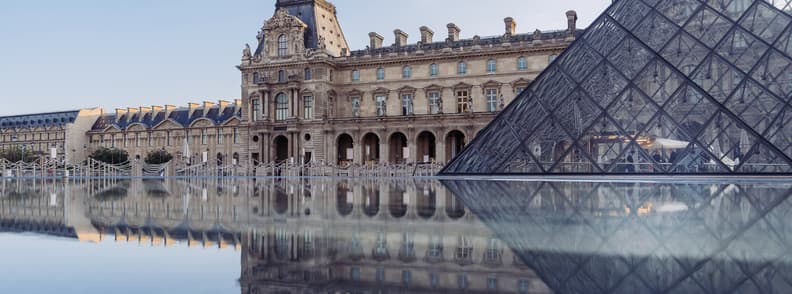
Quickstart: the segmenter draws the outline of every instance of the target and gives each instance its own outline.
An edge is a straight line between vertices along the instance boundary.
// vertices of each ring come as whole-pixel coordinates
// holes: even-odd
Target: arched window
[[[288,99],[286,94],[284,93],[279,93],[276,97],[275,101],[276,105],[276,120],[279,121],[283,121],[287,119],[288,117],[289,106],[288,105]]]
[[[460,61],[458,64],[458,73],[459,75],[463,75],[467,74],[467,65],[464,61]]]
[[[279,70],[278,75],[278,81],[281,82],[285,82],[286,80],[286,75],[284,70]]]
[[[527,70],[527,61],[525,57],[522,56],[518,58],[517,63],[517,68],[519,71],[523,71]]]
[[[489,59],[487,63],[487,72],[489,73],[493,73],[497,72],[497,61],[494,59]]]
[[[312,80],[312,73],[310,68],[305,68],[304,73],[304,80]]]
[[[359,70],[356,69],[352,71],[351,76],[352,81],[359,81],[360,79],[360,74]]]
[[[278,56],[284,56],[288,55],[288,37],[284,34],[283,34],[278,37]]]
[[[404,78],[406,79],[411,77],[411,67],[409,66],[404,66],[403,69],[402,73],[403,77]]]
[[[384,80],[385,78],[385,72],[384,68],[378,68],[377,71],[377,80]]]
[[[435,77],[439,75],[439,66],[436,64],[431,64],[430,67],[430,76]]]

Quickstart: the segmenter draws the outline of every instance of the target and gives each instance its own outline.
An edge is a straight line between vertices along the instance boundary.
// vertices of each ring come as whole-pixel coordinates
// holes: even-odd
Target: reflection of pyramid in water
[[[786,6],[770,0],[618,0],[505,110],[456,158],[445,169],[441,174],[499,174],[704,173],[711,174],[792,173],[792,127],[787,126],[792,117],[792,25]]]

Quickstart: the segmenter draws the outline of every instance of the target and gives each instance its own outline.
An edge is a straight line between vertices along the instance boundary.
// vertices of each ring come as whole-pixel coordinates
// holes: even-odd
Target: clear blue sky
[[[263,21],[272,16],[275,0],[69,0],[3,0],[0,6],[0,115],[18,114],[76,109],[86,107],[103,107],[108,112],[117,107],[131,107],[168,104],[183,105],[191,101],[233,99],[240,97],[240,75],[234,66],[240,62],[241,50],[246,42],[255,47],[255,36]],[[579,26],[586,26],[612,1],[608,0],[496,0],[488,1],[466,0],[410,0],[388,1],[334,0],[344,32],[353,50],[364,48],[368,41],[367,32],[375,31],[386,37],[386,44],[393,43],[393,30],[399,28],[410,34],[411,43],[419,38],[418,28],[426,24],[442,37],[447,23],[452,21],[461,27],[463,38],[503,34],[503,18],[510,15],[516,19],[519,32],[531,32],[538,28],[545,30],[566,28],[564,11],[576,9],[580,17]]]

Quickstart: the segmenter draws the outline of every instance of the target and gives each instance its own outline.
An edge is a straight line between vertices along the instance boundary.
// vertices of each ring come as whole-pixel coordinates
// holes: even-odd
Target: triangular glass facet
[[[628,173],[651,174],[787,174],[792,173],[792,68],[792,15],[769,0],[617,0],[553,63],[456,158],[443,170],[442,174],[557,174]]]

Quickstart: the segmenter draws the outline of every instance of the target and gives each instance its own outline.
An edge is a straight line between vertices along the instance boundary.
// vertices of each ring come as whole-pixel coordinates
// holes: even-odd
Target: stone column
[[[261,95],[260,96],[262,97],[261,106],[262,115],[265,121],[270,119],[270,111],[271,105],[270,92],[268,91],[261,91]]]

